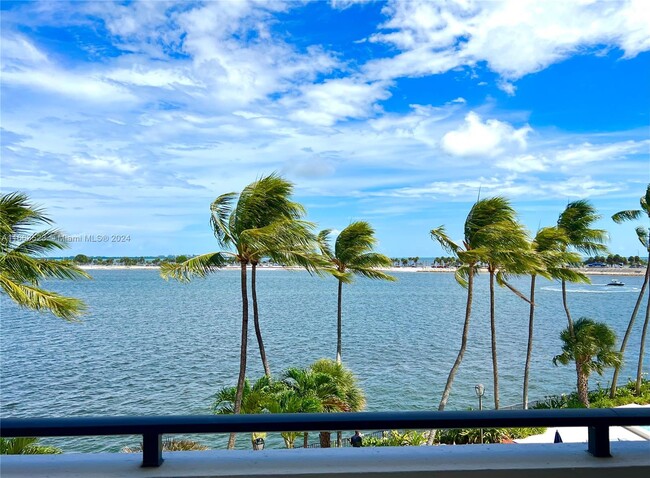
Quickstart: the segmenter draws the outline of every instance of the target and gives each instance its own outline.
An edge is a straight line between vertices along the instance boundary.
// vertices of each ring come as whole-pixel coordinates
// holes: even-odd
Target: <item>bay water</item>
[[[153,269],[92,270],[92,281],[49,281],[46,287],[85,300],[89,309],[81,323],[67,323],[50,315],[20,309],[3,296],[1,300],[0,377],[0,417],[41,417],[209,414],[215,391],[236,384],[238,370],[241,311],[239,270],[224,270],[187,284],[162,281],[157,270]],[[436,410],[448,374],[460,346],[467,292],[456,283],[452,273],[396,272],[397,283],[359,279],[343,288],[343,362],[356,374],[366,394],[368,411]],[[334,358],[336,349],[336,280],[311,276],[305,272],[260,268],[257,279],[262,329],[271,369],[276,375],[290,366],[304,367],[321,357]],[[575,390],[575,368],[554,366],[551,358],[561,352],[560,333],[566,326],[559,283],[538,279],[535,341],[529,395],[531,400]],[[486,387],[485,409],[493,406],[487,273],[477,278],[468,349],[455,381],[447,409],[478,408],[473,386],[481,382]],[[509,291],[498,288],[496,298],[501,406],[521,402],[528,324],[528,305]],[[584,315],[608,323],[622,339],[644,277],[619,277],[625,287],[608,287],[611,276],[593,276],[591,285],[568,284],[569,302],[574,320]],[[138,444],[138,436],[45,439],[67,451],[119,451],[122,446]],[[645,308],[644,302],[628,347],[620,384],[634,377]],[[253,380],[263,375],[251,317],[248,358],[248,376]],[[589,387],[608,386],[611,370],[602,377],[593,375]],[[529,290],[529,278],[515,278],[512,283],[527,295]],[[210,446],[223,446],[223,437],[197,437]],[[281,440],[271,437],[270,445]],[[650,358],[645,356],[646,372]]]

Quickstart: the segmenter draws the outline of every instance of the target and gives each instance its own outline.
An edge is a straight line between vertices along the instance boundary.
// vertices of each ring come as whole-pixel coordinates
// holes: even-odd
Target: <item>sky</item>
[[[531,233],[554,222],[569,201],[588,198],[604,217],[597,225],[609,231],[611,252],[644,256],[633,229],[637,224],[615,225],[609,217],[620,209],[636,209],[650,179],[650,9],[645,1],[388,1],[223,1],[199,2],[146,1],[112,2],[1,2],[1,192],[22,191],[43,207],[73,241],[68,253],[111,256],[198,254],[218,249],[209,225],[209,205],[216,196],[234,191],[273,171],[295,183],[295,199],[303,203],[318,228],[339,231],[354,220],[368,220],[376,230],[378,250],[393,257],[443,255],[428,234],[442,224],[453,238],[461,240],[464,220],[474,200],[497,195],[508,197]]]

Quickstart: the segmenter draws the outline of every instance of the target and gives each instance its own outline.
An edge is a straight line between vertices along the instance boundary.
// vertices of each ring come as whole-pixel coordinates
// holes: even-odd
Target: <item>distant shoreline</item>
[[[590,276],[643,276],[645,272],[645,268],[637,268],[633,269],[625,268],[579,268],[578,271]],[[399,273],[452,273],[457,270],[453,268],[410,267],[392,267],[390,268],[382,268],[381,270],[386,272]],[[79,268],[85,270],[158,270],[160,267],[156,265],[135,265],[131,266],[119,265],[80,265]],[[298,267],[266,266],[259,266],[257,270],[302,270]],[[225,270],[239,270],[239,266],[229,266],[222,268]],[[487,273],[486,268],[480,272]]]

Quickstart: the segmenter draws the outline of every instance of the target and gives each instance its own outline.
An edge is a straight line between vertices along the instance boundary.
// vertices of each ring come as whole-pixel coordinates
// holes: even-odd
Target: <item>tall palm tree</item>
[[[240,282],[242,302],[242,322],[239,371],[237,393],[233,406],[234,413],[240,413],[246,373],[249,309],[247,277],[247,264],[257,264],[262,256],[290,264],[298,264],[313,272],[321,264],[315,251],[316,238],[311,232],[313,224],[298,219],[303,212],[302,207],[289,200],[292,189],[291,184],[276,175],[272,174],[247,185],[238,197],[236,193],[227,193],[220,196],[211,204],[211,226],[216,239],[222,250],[197,256],[180,263],[168,263],[161,265],[161,276],[166,279],[173,278],[180,281],[187,281],[196,276],[201,278],[227,264],[227,256],[240,264]],[[267,362],[258,319],[256,319],[256,332],[266,376],[270,376],[270,369]],[[227,448],[234,448],[236,434],[232,433]],[[253,299],[257,305],[256,293]]]
[[[330,230],[321,231],[318,238],[323,256],[335,266],[332,273],[338,280],[337,336],[336,362],[341,364],[342,346],[342,287],[344,283],[350,283],[354,275],[359,275],[371,279],[395,281],[394,277],[379,270],[382,267],[389,267],[392,263],[390,258],[382,254],[377,253],[372,251],[377,242],[374,236],[374,229],[366,221],[356,221],[347,226],[337,237],[333,252],[328,242]]]
[[[507,199],[500,197],[495,197],[485,204],[483,213],[494,221],[492,227],[492,233],[486,237],[489,241],[482,243],[486,251],[485,260],[489,275],[491,348],[493,368],[493,390],[495,409],[499,409],[499,386],[495,299],[495,283],[507,287],[522,299],[528,301],[526,297],[507,281],[508,276],[512,274],[518,275],[541,269],[541,264],[536,255],[532,253],[526,230],[516,219],[516,213]]]
[[[595,321],[585,317],[576,320],[572,330],[568,328],[562,331],[560,337],[563,343],[561,354],[554,357],[553,362],[556,366],[560,363],[566,365],[571,361],[575,362],[577,374],[577,389],[579,398],[585,407],[589,408],[588,387],[588,381],[590,373],[595,372],[601,375],[606,367],[613,367],[620,363],[621,359],[620,353],[614,350],[616,339],[615,333],[604,323]]]
[[[490,245],[505,241],[503,237],[512,227],[511,219],[512,215],[507,200],[498,197],[479,200],[472,207],[466,219],[464,227],[464,236],[462,244],[458,244],[449,238],[443,226],[430,231],[432,239],[437,240],[446,251],[452,254],[461,264],[457,269],[455,275],[456,281],[463,287],[467,288],[467,297],[464,322],[461,340],[461,345],[455,361],[449,373],[438,409],[443,411],[448,401],[455,376],[461,364],[466,350],[472,307],[474,287],[474,279],[479,269],[479,263],[488,262]],[[429,444],[433,443],[434,433],[429,433]]]
[[[592,228],[593,224],[602,217],[597,213],[595,208],[586,200],[578,200],[568,204],[564,211],[560,214],[557,225],[567,237],[568,241],[568,247],[582,253],[592,255],[606,252],[607,248],[604,244],[607,239],[607,234],[605,230]],[[561,279],[563,305],[568,322],[568,329],[570,334],[573,335],[573,322],[568,305],[566,287],[567,279]]]
[[[528,409],[528,389],[533,346],[534,330],[536,278],[540,275],[548,279],[555,279],[559,280],[563,278],[571,282],[589,282],[588,277],[581,273],[571,269],[566,265],[576,265],[581,263],[581,257],[575,252],[566,251],[568,240],[563,232],[556,227],[545,227],[538,231],[532,243],[532,249],[541,261],[543,268],[531,271],[531,277],[529,301],[529,320],[527,349],[523,385],[523,408]]]
[[[323,373],[332,377],[337,386],[346,405],[347,411],[356,412],[363,410],[366,404],[365,394],[359,385],[358,380],[351,370],[336,362],[328,359],[319,359],[310,367],[314,372]],[[337,430],[337,447],[342,447],[342,432]]]
[[[612,219],[618,224],[622,223],[626,221],[637,220],[646,215],[650,220],[650,186],[648,184],[645,195],[640,198],[640,209],[636,210],[627,210],[621,211],[613,215]],[[621,356],[623,356],[628,341],[637,315],[641,305],[650,277],[650,260],[648,260],[643,283],[620,347]],[[646,316],[643,328],[637,372],[636,390],[639,394],[641,384],[643,360],[645,341],[648,326],[650,303],[650,293],[646,310]],[[650,257],[650,228],[640,227],[635,228],[638,239]],[[610,395],[613,399],[616,393],[617,382],[620,370],[620,365],[615,368],[610,391]]]
[[[90,278],[89,275],[70,262],[50,259],[43,256],[49,253],[67,248],[67,244],[60,230],[52,228],[34,232],[33,227],[50,226],[54,223],[43,210],[31,203],[26,194],[16,192],[0,196],[0,287],[7,296],[21,307],[39,311],[50,311],[55,315],[68,321],[75,321],[85,310],[85,304],[78,299],[68,297],[40,288],[40,282],[47,278],[69,279]]]

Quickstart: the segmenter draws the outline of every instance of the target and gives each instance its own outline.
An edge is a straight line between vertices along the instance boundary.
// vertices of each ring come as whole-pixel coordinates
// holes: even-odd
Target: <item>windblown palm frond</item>
[[[50,311],[55,315],[69,321],[75,321],[85,310],[85,305],[80,300],[63,296],[40,288],[40,281],[49,278],[67,279],[90,278],[88,274],[68,261],[58,261],[41,256],[53,251],[65,249],[67,244],[61,231],[54,229],[32,232],[35,227],[52,224],[52,220],[46,216],[43,210],[30,203],[28,197],[21,193],[12,193],[0,197],[0,287],[12,300],[22,307],[40,311]]]
[[[160,268],[160,274],[166,280],[171,278],[183,282],[189,282],[194,276],[203,278],[215,270],[225,266],[226,262],[224,255],[226,253],[217,253],[204,254],[193,257],[181,263],[163,263]]]

